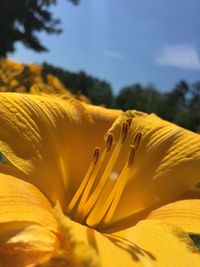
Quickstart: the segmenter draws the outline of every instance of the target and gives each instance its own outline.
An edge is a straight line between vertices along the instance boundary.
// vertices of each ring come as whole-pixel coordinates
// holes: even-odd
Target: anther
[[[136,149],[139,147],[140,141],[142,136],[141,132],[137,132],[137,133],[134,139],[133,143]]]
[[[126,121],[128,123],[129,129],[132,122],[132,118],[128,118]]]
[[[132,167],[134,160],[135,156],[136,148],[134,145],[130,145],[130,149],[128,161],[128,168]]]
[[[88,215],[91,211],[99,197],[105,186],[110,174],[111,173],[116,162],[118,158],[119,154],[127,135],[128,131],[128,124],[126,121],[123,125],[121,132],[121,137],[116,144],[108,161],[105,169],[97,186],[89,197],[89,198],[86,203],[83,204],[79,210],[81,211],[80,214],[79,219],[83,221]],[[94,176],[94,173],[92,176],[91,183],[93,183],[96,178],[97,172]],[[86,190],[87,188],[91,189],[91,187],[87,186]],[[100,159],[99,163],[100,161],[101,163],[101,157]],[[90,180],[88,184],[89,186]],[[112,139],[111,136],[110,139]],[[107,149],[106,152],[107,154]],[[98,168],[97,169],[99,172]]]
[[[128,132],[129,126],[127,122],[124,122],[122,127],[121,136],[121,141],[123,144],[127,136]]]
[[[97,162],[99,158],[100,152],[100,148],[98,147],[96,147],[94,151],[93,158],[93,164],[95,165]]]
[[[107,152],[109,152],[112,146],[113,140],[113,134],[108,134],[108,136],[106,142],[106,148]]]
[[[68,213],[70,213],[75,206],[82,195],[92,174],[95,166],[98,161],[100,152],[100,148],[98,147],[96,147],[93,154],[93,159],[89,167],[87,172],[84,177],[77,191],[70,202],[68,206]]]

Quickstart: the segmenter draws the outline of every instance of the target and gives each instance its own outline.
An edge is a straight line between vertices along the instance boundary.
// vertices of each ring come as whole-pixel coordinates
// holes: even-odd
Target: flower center
[[[122,150],[127,139],[128,133],[132,120],[130,118],[122,124],[121,133],[118,141],[113,146],[113,141],[114,137],[113,134],[108,134],[106,140],[104,149],[100,156],[100,148],[96,147],[94,151],[93,158],[88,170],[79,187],[68,206],[68,213],[72,219],[92,227],[99,227],[109,223],[112,219],[128,180],[129,175],[132,169],[136,151],[139,145],[142,133],[138,132],[137,133],[128,147],[122,157]],[[116,165],[122,160],[124,163],[119,172],[115,170]]]

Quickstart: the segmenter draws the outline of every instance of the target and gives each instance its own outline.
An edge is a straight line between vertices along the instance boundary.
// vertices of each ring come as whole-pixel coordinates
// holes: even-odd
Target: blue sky
[[[199,16],[200,4],[199,0],[109,0],[81,0],[80,5],[74,6],[65,0],[59,0],[57,6],[52,8],[55,17],[59,17],[62,21],[63,33],[57,36],[48,36],[44,34],[40,34],[40,38],[50,51],[49,53],[42,53],[38,54],[25,48],[21,44],[16,44],[17,52],[11,55],[12,58],[22,62],[34,62],[41,63],[45,61],[72,71],[77,71],[84,70],[89,74],[99,78],[104,79],[110,82],[115,92],[118,92],[120,88],[138,82],[144,84],[153,83],[156,87],[162,91],[169,91],[179,80],[184,79],[191,83],[200,80],[200,20]]]

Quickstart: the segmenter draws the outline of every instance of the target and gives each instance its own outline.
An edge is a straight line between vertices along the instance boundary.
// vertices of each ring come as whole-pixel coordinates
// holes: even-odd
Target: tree
[[[62,82],[65,86],[67,88],[74,94],[82,94],[86,96],[90,99],[93,104],[100,105],[104,105],[107,107],[113,107],[114,97],[112,91],[111,85],[106,81],[102,80],[100,80],[87,74],[83,71],[81,71],[77,73],[70,72],[58,67],[56,67],[47,63],[43,63],[43,74],[44,80],[48,73],[57,76]]]
[[[134,85],[126,87],[121,89],[120,92],[116,98],[116,102],[117,108],[119,108],[123,110],[134,109],[142,109],[142,105],[143,91],[142,86],[139,84],[134,84]]]
[[[187,113],[183,114],[185,115],[183,118],[183,125],[187,128],[194,131],[200,132],[200,82],[198,81],[192,85],[191,94],[188,103],[188,109]]]
[[[114,98],[110,84],[106,81],[101,81],[95,78],[90,77],[89,80],[89,85],[87,89],[87,94],[88,98],[92,101],[93,104],[98,105],[102,105],[108,107],[113,107]]]
[[[180,81],[180,82],[176,84],[172,91],[163,94],[164,101],[163,101],[161,109],[160,114],[164,119],[180,124],[179,118],[181,118],[182,114],[186,112],[187,111],[188,101],[188,96],[190,89],[190,88],[187,82],[183,80]]]
[[[37,33],[43,31],[49,34],[57,34],[61,32],[61,28],[59,27],[60,21],[59,19],[55,19],[50,11],[48,10],[51,5],[56,4],[57,0],[1,0],[0,3],[0,56],[6,57],[8,52],[15,52],[15,42],[21,42],[27,47],[34,50],[39,52],[43,51],[47,51],[47,49],[41,42],[37,37]],[[75,4],[78,4],[79,0],[67,0]]]
[[[162,96],[160,92],[155,89],[153,85],[149,85],[145,87],[143,87],[139,84],[134,84],[134,85],[126,87],[122,89],[121,90],[119,94],[116,98],[116,104],[117,108],[119,108],[123,110],[134,109],[140,110],[145,112],[150,113],[154,112],[158,114],[159,106],[160,105]]]

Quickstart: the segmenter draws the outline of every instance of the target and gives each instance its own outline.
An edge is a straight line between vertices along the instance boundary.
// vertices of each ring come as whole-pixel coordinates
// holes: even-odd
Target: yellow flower
[[[27,64],[27,65],[31,73],[37,76],[40,76],[42,72],[42,65],[34,64],[35,63],[31,63]]]
[[[21,64],[8,59],[0,58],[0,83],[4,82],[3,83],[5,84],[9,83],[14,77],[22,73],[24,69],[23,65]]]
[[[31,63],[26,65],[21,64],[5,58],[0,58],[0,92],[8,92],[25,93],[29,93],[39,95],[47,94],[54,95],[59,95],[66,99],[74,97],[75,98],[82,102],[90,103],[90,100],[85,96],[80,93],[82,92],[78,92],[74,96],[71,92],[70,88],[66,88],[62,82],[55,76],[48,73],[44,79],[43,74],[42,76],[43,66],[41,65]]]
[[[69,98],[69,97],[72,98],[73,96],[68,89],[66,89],[62,83],[58,78],[54,76],[49,74],[48,76],[47,74],[47,83],[42,82],[38,82],[31,86],[30,91],[31,94],[35,94],[39,95],[46,94],[58,95],[62,95],[62,97]]]
[[[188,234],[200,234],[199,219],[200,215],[198,195],[200,191],[190,189],[200,181],[200,152],[199,148],[200,136],[156,117],[135,111],[121,112],[88,105],[70,98],[66,100],[52,96],[40,96],[10,93],[0,93],[0,147],[2,162],[0,169],[0,267],[8,266],[23,267],[56,267],[73,266],[102,267],[117,266],[157,266],[170,267],[175,266],[200,267],[200,256]]]

